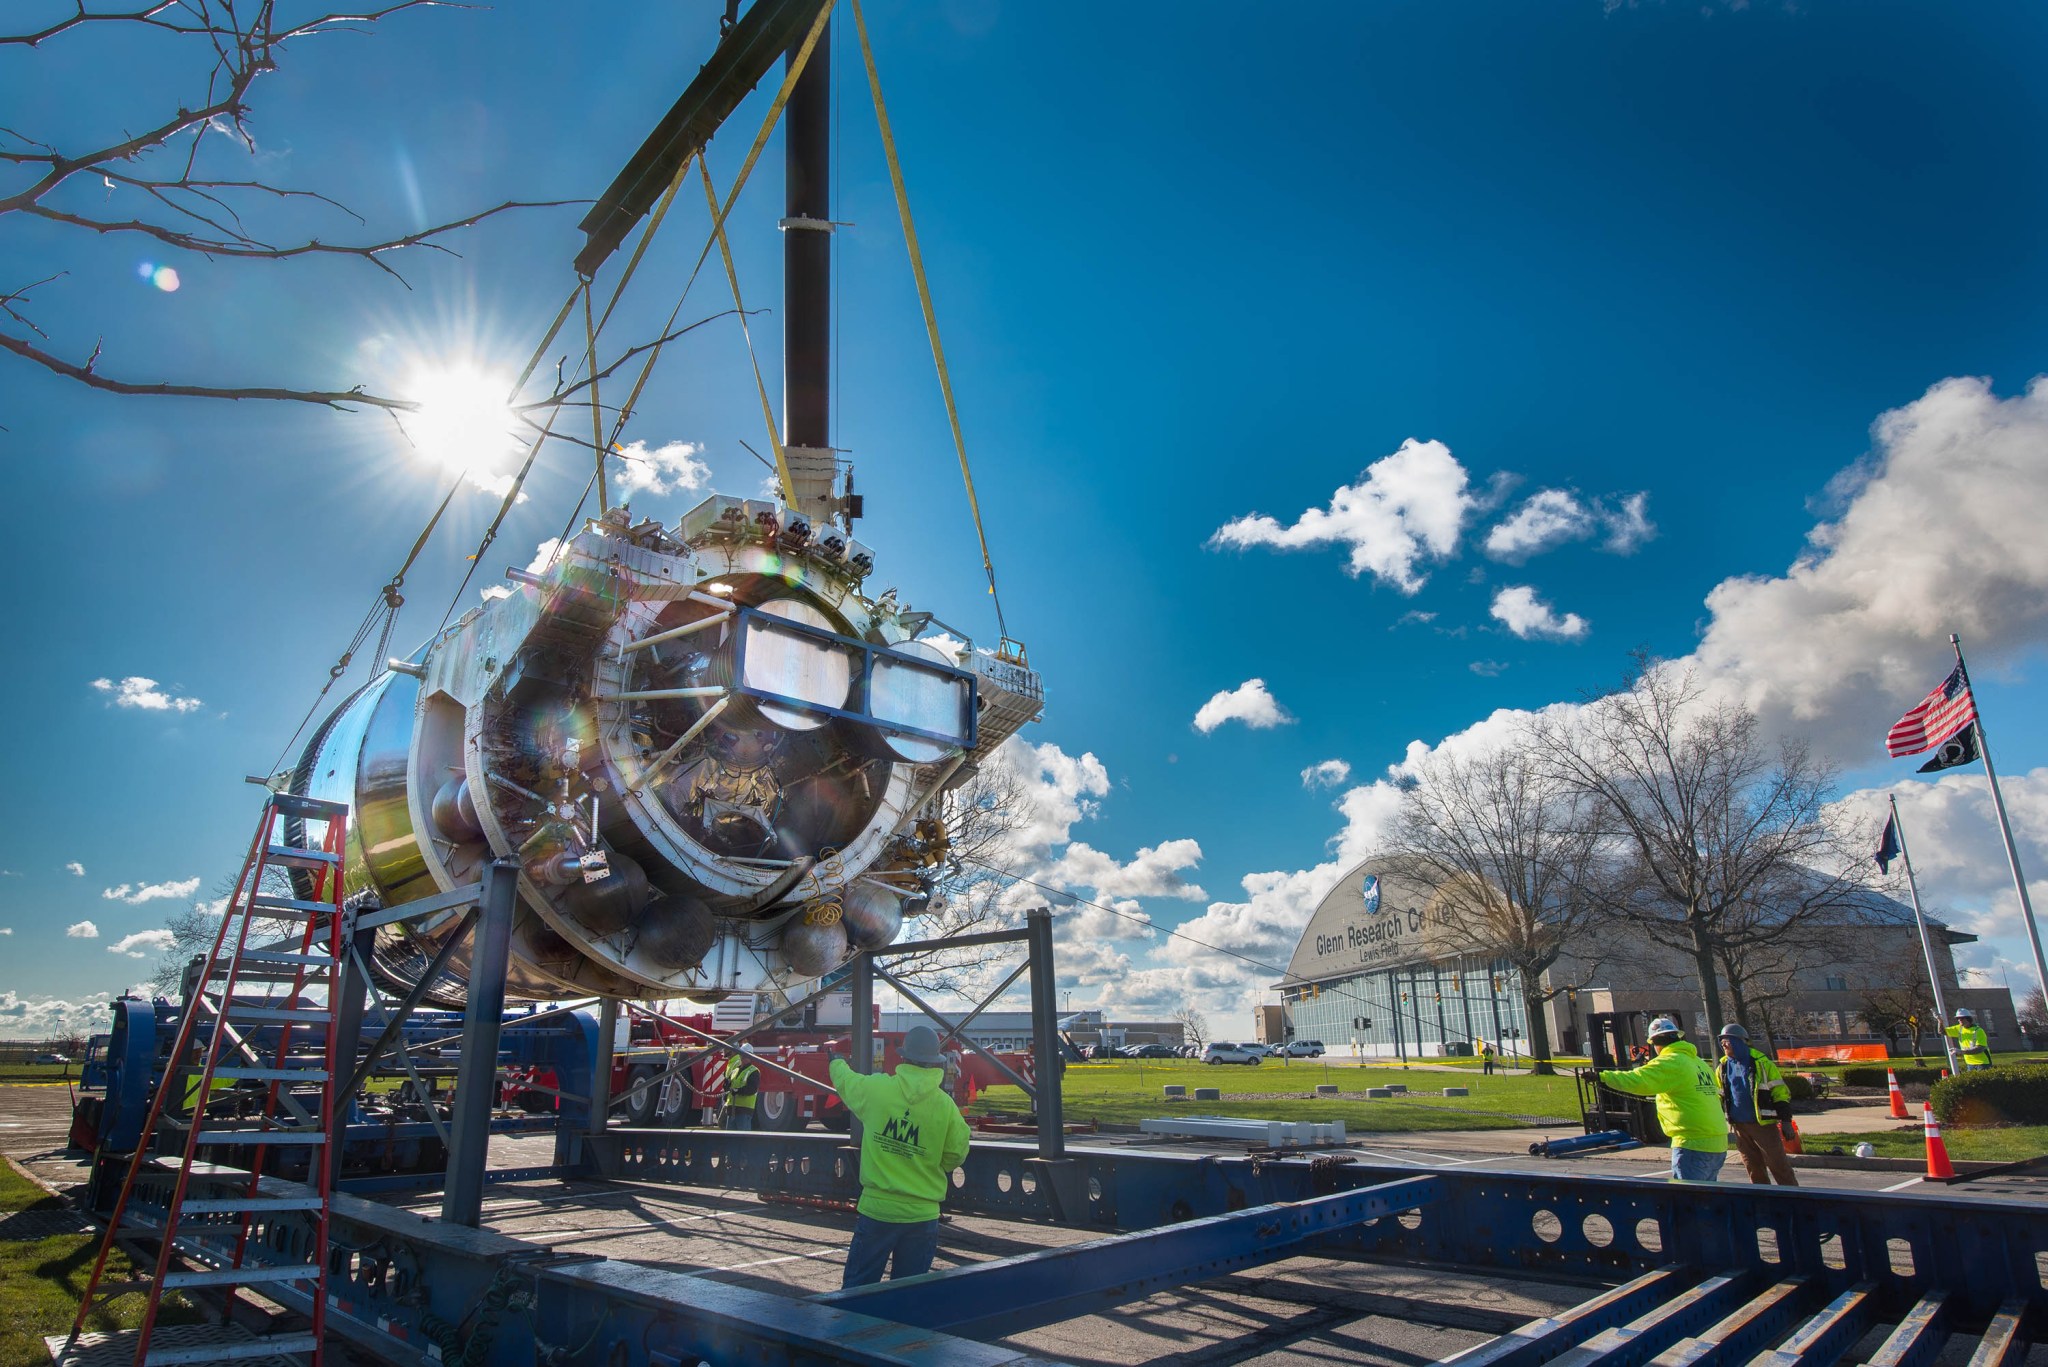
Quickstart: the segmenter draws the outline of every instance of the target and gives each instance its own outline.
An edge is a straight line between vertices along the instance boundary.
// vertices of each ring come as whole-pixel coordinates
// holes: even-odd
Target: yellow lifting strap
[[[852,10],[877,118],[880,136],[946,409],[983,558],[985,571],[1005,649],[1011,644],[997,591],[995,574],[931,296],[893,133],[859,0],[852,0]]]
[[[734,262],[718,211],[719,203],[707,165],[701,156],[698,162],[707,203],[715,221],[713,229],[722,257],[756,383],[763,416],[774,455],[776,472],[786,502],[794,507],[795,495],[792,475],[787,463],[786,454],[752,341]]]
[[[589,375],[589,398],[592,432],[592,444],[596,475],[595,483],[601,514],[608,511],[608,497],[605,485],[604,459],[606,450],[599,387],[599,366],[596,342],[596,327],[593,319],[592,282],[586,278],[583,289],[583,298]]]

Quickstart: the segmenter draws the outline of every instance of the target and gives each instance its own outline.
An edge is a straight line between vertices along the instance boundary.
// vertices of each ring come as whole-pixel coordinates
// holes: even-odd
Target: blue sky
[[[1839,761],[1852,808],[1911,767],[1882,759],[1883,728],[1946,671],[1945,631],[1963,630],[2033,873],[2048,874],[2048,737],[2039,706],[2048,568],[2036,529],[2048,481],[2048,395],[2027,396],[2048,361],[2042,51],[2048,16],[2034,4],[1321,4],[875,4],[872,24],[1009,613],[1052,697],[1021,764],[1042,791],[1040,864],[1074,887],[1281,964],[1314,897],[1384,829],[1387,767],[1508,710],[1569,701],[1618,681],[1632,647],[1685,657]],[[255,810],[241,776],[268,769],[358,619],[429,513],[446,477],[374,414],[105,396],[0,355],[17,655],[0,688],[13,725],[0,850],[0,1008],[26,1027],[134,982],[151,964],[108,949],[231,872]],[[306,39],[257,91],[252,131],[265,174],[337,195],[368,225],[287,205],[276,225],[343,241],[402,232],[505,201],[596,194],[709,51],[718,5],[513,4],[397,15],[375,36]],[[409,290],[359,262],[232,263],[0,214],[0,289],[65,271],[32,299],[52,348],[128,378],[396,388],[421,365],[517,366],[570,286],[577,208],[508,214],[450,240],[462,256],[401,256]],[[839,31],[839,444],[852,450],[885,583],[987,642],[996,634],[848,24]],[[168,37],[104,30],[0,54],[0,124],[71,146],[190,96],[193,50]],[[725,319],[674,347],[625,437],[655,449],[687,441],[719,489],[755,489],[762,424],[737,329]],[[1990,936],[1977,961],[2028,958],[1973,777],[1920,783],[1929,898]],[[1262,973],[1232,975],[1095,919],[1068,932],[1076,998],[1146,1009],[1190,999],[1233,1020]],[[467,490],[413,574],[397,638],[409,646],[434,627],[497,500]],[[702,202],[687,199],[607,333],[622,346],[654,335],[703,239]],[[567,445],[546,456],[477,583],[558,533],[588,471]],[[771,154],[730,223],[749,306],[778,304],[779,159]],[[1256,678],[1288,721],[1195,728],[1198,709]],[[727,184],[766,106],[757,94],[713,145],[712,170]],[[688,320],[729,304],[713,265],[683,308]],[[1534,498],[1563,540],[1505,532]],[[701,491],[635,499],[635,508],[673,517]],[[1335,759],[1349,778],[1310,787],[1301,771]],[[774,316],[755,327],[777,393]],[[72,207],[122,208],[80,188]],[[169,264],[175,292],[141,277]]]

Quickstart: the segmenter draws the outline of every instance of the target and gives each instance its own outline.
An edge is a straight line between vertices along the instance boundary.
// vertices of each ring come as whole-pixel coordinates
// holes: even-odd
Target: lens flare
[[[517,417],[508,399],[510,379],[468,362],[415,367],[402,388],[403,395],[419,404],[418,410],[405,416],[402,423],[416,450],[449,472],[463,473],[482,488],[505,487],[520,450]]]
[[[137,273],[139,279],[165,293],[175,292],[180,288],[181,282],[178,272],[174,268],[147,261],[138,264]]]

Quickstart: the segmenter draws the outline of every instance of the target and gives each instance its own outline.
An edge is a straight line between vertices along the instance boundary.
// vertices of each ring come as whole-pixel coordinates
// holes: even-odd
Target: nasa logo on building
[[[1379,908],[1381,896],[1380,878],[1375,874],[1367,874],[1361,883],[1361,899],[1364,912],[1368,915],[1376,914]]]

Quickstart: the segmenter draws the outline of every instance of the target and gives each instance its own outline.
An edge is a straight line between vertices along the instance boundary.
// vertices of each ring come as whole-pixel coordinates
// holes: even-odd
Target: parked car
[[[1173,1058],[1178,1056],[1178,1051],[1172,1046],[1160,1043],[1148,1043],[1140,1045],[1131,1046],[1125,1050],[1125,1056],[1140,1059],[1154,1059]]]
[[[1275,1046],[1260,1042],[1243,1042],[1237,1047],[1253,1053],[1262,1058],[1268,1058],[1277,1056],[1278,1051]]]
[[[56,1053],[44,1053],[34,1057],[33,1064],[40,1065],[63,1066],[71,1062],[66,1056]]]
[[[1255,1066],[1261,1062],[1262,1053],[1257,1046],[1245,1045],[1220,1041],[1210,1043],[1204,1051],[1203,1062],[1209,1066],[1228,1063]]]
[[[1286,1045],[1284,1051],[1287,1056],[1295,1058],[1314,1058],[1324,1056],[1326,1049],[1320,1040],[1294,1040]]]

